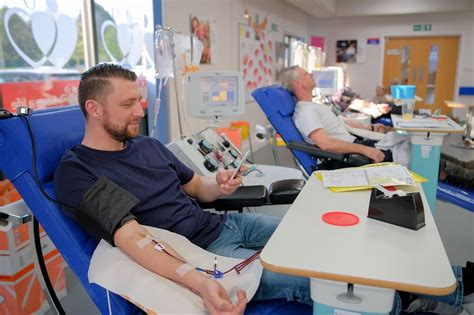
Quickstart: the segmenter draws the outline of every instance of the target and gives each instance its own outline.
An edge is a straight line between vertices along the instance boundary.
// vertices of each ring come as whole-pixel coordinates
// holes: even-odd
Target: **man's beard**
[[[136,137],[137,133],[134,132],[132,133],[128,131],[128,124],[121,128],[111,122],[108,115],[106,115],[104,121],[103,127],[113,139],[120,142],[124,142],[132,139]]]

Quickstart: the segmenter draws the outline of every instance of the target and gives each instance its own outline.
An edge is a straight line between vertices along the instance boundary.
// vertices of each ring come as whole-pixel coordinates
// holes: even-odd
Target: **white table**
[[[388,312],[391,307],[395,290],[435,295],[445,295],[450,293],[456,288],[456,282],[447,256],[439,235],[426,199],[422,193],[425,210],[426,226],[417,231],[404,228],[367,218],[370,191],[335,193],[324,187],[313,174],[297,198],[263,250],[260,257],[264,268],[276,272],[311,277],[312,297],[316,302],[338,308],[363,312]],[[324,223],[321,218],[325,212],[342,211],[353,213],[361,219],[357,225],[346,227],[335,226]],[[347,287],[346,282],[355,284],[354,293],[362,298],[363,304],[345,304],[335,298],[336,292],[343,293]]]
[[[391,115],[393,125],[395,130],[408,132],[411,136],[411,144],[410,169],[429,180],[422,185],[432,212],[435,213],[436,199],[436,192],[438,180],[439,167],[441,148],[443,142],[443,138],[449,134],[462,134],[465,129],[448,117],[444,119],[425,118],[420,116],[416,116],[411,120],[405,120],[399,115]]]

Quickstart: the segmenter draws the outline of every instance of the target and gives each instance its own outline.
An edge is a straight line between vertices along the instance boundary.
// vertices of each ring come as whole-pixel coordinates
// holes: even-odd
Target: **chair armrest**
[[[269,197],[271,204],[291,204],[296,198],[304,186],[305,185],[305,181],[301,179],[288,179],[284,180],[280,180],[272,183],[269,188]]]
[[[337,160],[340,161],[344,161],[345,156],[344,155],[344,154],[328,152],[319,148],[315,145],[304,142],[296,141],[290,141],[287,146],[288,148],[308,153],[318,158],[329,159]]]
[[[268,192],[266,187],[262,185],[256,185],[252,186],[242,186],[237,189],[232,195],[224,196],[212,202],[207,203],[203,203],[199,202],[200,206],[204,209],[208,209],[213,208],[217,210],[240,210],[245,207],[256,207],[266,205],[268,202]]]
[[[357,154],[353,153],[355,154],[348,154],[346,160],[346,162],[352,166],[361,166],[373,163],[369,158],[363,155]]]
[[[297,150],[305,152],[310,154],[318,158],[325,159],[330,159],[347,163],[353,166],[360,166],[372,163],[370,159],[365,156],[358,154],[354,153],[348,154],[334,153],[322,150],[315,146],[315,145],[304,142],[294,141],[290,141],[287,146],[288,148]]]
[[[12,203],[8,204],[4,206],[0,206],[0,224],[5,226],[10,222],[12,223],[12,227],[15,227],[19,225],[23,224],[32,220],[32,216],[30,210],[22,199]]]
[[[367,139],[379,141],[385,137],[385,134],[383,133],[357,128],[352,127],[346,124],[345,123],[346,130],[350,133],[356,136]]]

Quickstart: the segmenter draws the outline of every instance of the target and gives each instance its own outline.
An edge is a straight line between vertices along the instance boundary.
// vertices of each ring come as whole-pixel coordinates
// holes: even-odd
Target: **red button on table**
[[[326,223],[333,225],[340,226],[350,226],[358,224],[359,220],[359,218],[355,215],[350,213],[344,212],[336,211],[334,212],[329,212],[325,213],[322,217],[322,220]]]

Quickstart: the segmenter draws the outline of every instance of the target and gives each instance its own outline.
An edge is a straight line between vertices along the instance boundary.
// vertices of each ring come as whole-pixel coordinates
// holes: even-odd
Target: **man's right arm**
[[[324,150],[336,153],[340,153],[344,154],[351,153],[357,153],[365,156],[371,159],[376,163],[383,161],[385,157],[384,153],[381,150],[363,145],[348,142],[335,138],[329,136],[323,128],[319,128],[314,130],[310,133],[309,138],[319,147]]]
[[[200,295],[208,309],[213,313],[230,312],[233,314],[242,314],[246,304],[246,299],[242,292],[239,293],[239,300],[236,306],[233,305],[228,294],[222,286],[213,279],[199,272],[193,268],[186,272],[180,273],[178,269],[183,265],[183,262],[161,251],[155,249],[153,242],[150,243],[141,248],[137,243],[145,238],[150,233],[133,219],[117,229],[114,235],[114,241],[115,245],[142,266],[153,272],[183,285]],[[165,243],[159,242],[165,246],[166,250],[176,257],[180,257],[178,253]]]

